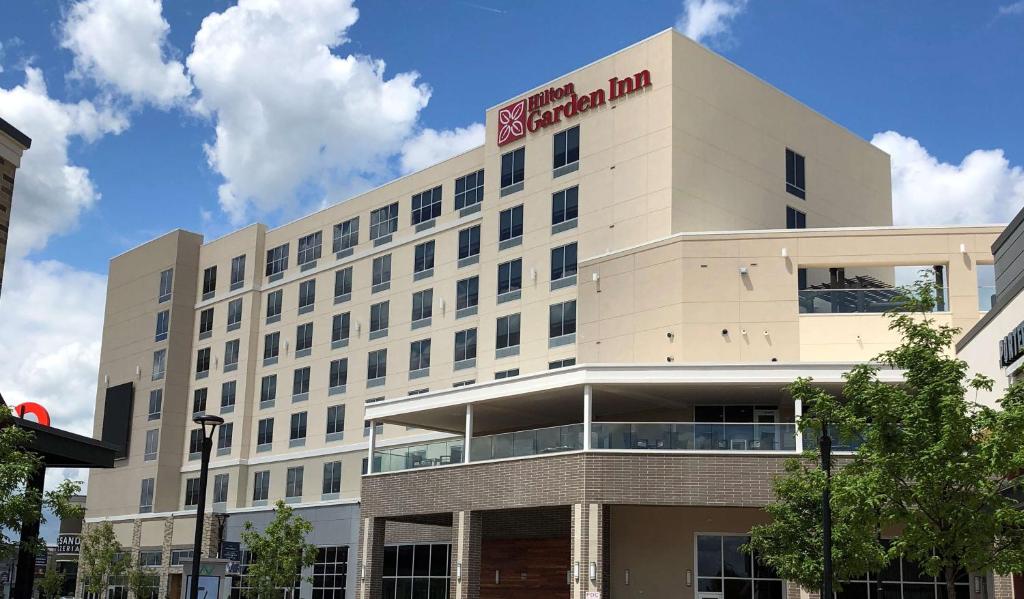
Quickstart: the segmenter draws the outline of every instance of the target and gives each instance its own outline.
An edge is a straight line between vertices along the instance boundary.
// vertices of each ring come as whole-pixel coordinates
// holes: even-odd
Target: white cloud
[[[88,169],[69,163],[68,146],[73,137],[91,142],[108,133],[119,133],[127,127],[127,121],[122,115],[84,100],[74,104],[64,103],[50,98],[40,70],[30,67],[26,69],[25,84],[0,90],[0,115],[33,139],[31,149],[23,155],[21,167],[17,175],[8,250],[9,258],[21,256],[43,247],[51,235],[68,231],[76,224],[79,214],[93,205],[101,197],[91,181]]]
[[[344,185],[350,179],[382,177],[394,169],[390,162],[416,127],[417,117],[430,98],[430,89],[417,81],[418,73],[410,72],[384,78],[385,62],[362,55],[337,56],[331,51],[347,42],[346,32],[359,17],[350,0],[240,0],[237,5],[205,17],[186,63],[199,95],[195,110],[216,120],[216,140],[206,148],[209,164],[227,179],[218,192],[221,206],[236,223],[244,221],[252,208],[262,212],[295,207],[297,190],[317,192]]]
[[[747,0],[685,0],[683,4],[683,12],[677,21],[676,29],[688,37],[698,42],[710,41],[727,35],[733,20],[746,9]]]
[[[83,0],[71,6],[67,13],[62,30],[62,46],[72,51],[75,56],[75,75],[87,76],[108,87],[137,101],[148,101],[164,108],[191,94],[191,87],[181,62],[167,58],[168,51],[167,40],[169,25],[161,16],[161,0]]]
[[[1001,15],[1020,15],[1024,14],[1024,0],[1023,0],[1006,5],[999,6],[998,13]]]
[[[872,143],[890,154],[892,163],[892,183],[894,223],[904,225],[982,224],[1008,222],[1024,205],[1024,167],[1011,165],[1001,149],[973,150],[958,164],[942,162],[933,156],[915,139],[890,130],[873,135]]]
[[[483,144],[485,137],[485,129],[483,124],[474,123],[465,128],[458,127],[453,130],[444,130],[440,131],[428,128],[424,129],[403,144],[401,158],[401,169],[403,173],[410,173],[424,168]]]

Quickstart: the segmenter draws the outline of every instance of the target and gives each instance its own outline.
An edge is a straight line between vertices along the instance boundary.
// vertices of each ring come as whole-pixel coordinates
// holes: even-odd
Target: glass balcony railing
[[[523,431],[512,432],[472,438],[471,461],[498,459],[571,451],[583,449],[583,423]]]
[[[464,442],[463,438],[457,438],[421,444],[375,450],[374,471],[379,472],[389,472],[459,463],[463,462],[464,450]]]
[[[617,423],[595,422],[592,426],[592,448],[597,449],[630,449],[732,451],[796,451],[795,423],[787,423]]]
[[[860,444],[860,441],[855,439],[844,439],[840,437],[838,430],[830,425],[829,430],[832,441],[832,452],[851,452],[856,451]],[[818,434],[811,432],[805,432],[803,438],[803,450],[814,450],[818,448],[819,442],[819,438]]]
[[[878,288],[868,289],[861,288],[857,289],[804,289],[798,291],[800,313],[809,314],[850,313],[881,313],[895,308],[899,308],[901,304],[899,298],[907,293],[903,290],[891,288]],[[937,297],[933,311],[943,311],[947,309],[948,303],[943,293],[943,297]]]

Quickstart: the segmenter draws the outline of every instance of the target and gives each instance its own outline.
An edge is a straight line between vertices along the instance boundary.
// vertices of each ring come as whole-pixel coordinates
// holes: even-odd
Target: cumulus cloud
[[[69,163],[68,146],[73,137],[92,142],[106,134],[118,134],[128,126],[124,115],[84,100],[77,103],[65,103],[49,97],[41,70],[31,67],[25,69],[25,83],[10,89],[0,89],[0,116],[17,127],[33,140],[32,149],[24,154],[16,183],[8,250],[9,256],[17,257],[42,248],[51,235],[67,231],[75,225],[80,213],[94,205],[100,197],[91,180],[88,169]]]
[[[181,62],[167,58],[170,51],[167,42],[169,26],[161,15],[161,0],[83,0],[70,7],[62,27],[62,45],[74,54],[75,75],[89,77],[105,86],[138,102],[148,101],[164,108],[191,94],[191,86]]]
[[[215,140],[206,148],[209,164],[226,179],[219,191],[219,203],[237,224],[253,208],[262,213],[295,206],[298,188],[320,190],[334,187],[351,178],[382,176],[390,171],[390,161],[414,130],[420,110],[427,104],[431,92],[414,71],[386,78],[384,61],[361,55],[338,56],[331,51],[348,42],[346,33],[359,17],[350,0],[240,0],[237,5],[204,18],[186,62],[199,96],[195,109],[215,120]]]
[[[424,129],[403,144],[401,156],[401,168],[403,173],[410,173],[424,168],[483,144],[485,137],[485,129],[483,124],[474,123],[465,128],[458,127],[453,130],[444,130],[440,131],[428,128]]]
[[[895,224],[908,225],[1007,223],[1024,205],[1024,167],[1009,164],[1002,149],[974,150],[956,164],[943,162],[932,156],[918,140],[893,131],[887,131],[873,135],[872,143],[890,154],[892,165],[892,184],[894,220]]]
[[[683,11],[676,23],[676,29],[688,37],[698,42],[703,43],[717,39],[727,35],[733,20],[745,10],[748,0],[685,0],[683,4]]]

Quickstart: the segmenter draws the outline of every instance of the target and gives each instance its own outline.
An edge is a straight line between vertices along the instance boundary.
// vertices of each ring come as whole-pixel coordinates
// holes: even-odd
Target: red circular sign
[[[40,404],[33,402],[25,402],[14,407],[14,411],[16,415],[24,419],[26,414],[26,413],[34,415],[38,423],[49,427],[51,422],[49,412]]]

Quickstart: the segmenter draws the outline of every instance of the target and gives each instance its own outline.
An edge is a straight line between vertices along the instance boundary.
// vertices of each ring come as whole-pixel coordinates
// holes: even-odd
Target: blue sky
[[[108,258],[177,226],[215,236],[257,219],[273,226],[481,142],[484,109],[666,28],[673,26],[892,154],[894,209],[899,224],[1006,222],[1024,203],[1024,83],[1020,61],[1024,53],[1024,0],[971,1],[687,0],[576,3],[468,1],[231,0],[25,0],[6,4],[0,27],[0,114],[35,139],[17,178],[7,270],[0,302],[0,390],[9,401],[35,400],[51,407],[57,424],[90,433]],[[350,116],[362,102],[391,107],[369,120]]]

